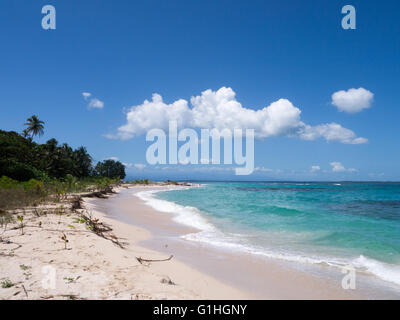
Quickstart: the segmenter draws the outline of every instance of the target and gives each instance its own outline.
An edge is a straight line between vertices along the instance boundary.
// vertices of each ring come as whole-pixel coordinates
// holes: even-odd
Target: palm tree
[[[35,115],[34,115],[29,118],[28,118],[26,123],[24,124],[28,127],[24,130],[24,135],[31,135],[31,137],[34,137],[36,135],[40,136],[43,135],[44,131],[44,122],[38,119],[39,118]]]

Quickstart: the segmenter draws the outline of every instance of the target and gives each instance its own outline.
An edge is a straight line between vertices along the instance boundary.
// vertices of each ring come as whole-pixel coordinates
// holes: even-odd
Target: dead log
[[[149,262],[147,263],[156,262],[162,262],[171,260],[173,257],[173,256],[172,254],[169,258],[165,259],[144,259],[140,257],[136,257],[137,261],[141,264],[143,264],[143,262]]]

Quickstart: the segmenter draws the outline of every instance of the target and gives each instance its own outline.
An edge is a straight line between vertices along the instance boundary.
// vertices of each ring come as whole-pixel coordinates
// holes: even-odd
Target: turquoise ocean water
[[[341,267],[351,264],[358,270],[400,287],[400,183],[310,182],[255,182],[249,183],[219,182],[203,183],[201,187],[175,190],[155,193],[142,193],[141,197],[158,210],[174,213],[174,219],[178,222],[198,228],[200,232],[184,235],[186,239],[228,250],[239,250],[262,256],[309,264],[317,264]]]

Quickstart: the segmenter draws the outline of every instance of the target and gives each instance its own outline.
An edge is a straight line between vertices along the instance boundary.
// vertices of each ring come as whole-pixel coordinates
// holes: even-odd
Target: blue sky
[[[146,164],[145,152],[149,145],[142,134],[127,140],[109,139],[105,135],[114,134],[127,122],[126,113],[130,107],[141,105],[145,99],[151,100],[153,92],[160,94],[166,104],[200,95],[208,88],[215,92],[222,87],[230,87],[236,94],[235,98],[243,108],[259,110],[282,98],[288,99],[293,106],[301,110],[301,121],[311,126],[335,122],[367,139],[369,143],[351,144],[319,138],[311,141],[279,134],[255,140],[255,166],[261,168],[245,179],[268,180],[272,179],[295,180],[400,180],[400,152],[398,146],[400,113],[397,96],[400,91],[400,42],[399,1],[331,1],[326,0],[256,1],[193,0],[145,1],[39,1],[5,0],[0,2],[0,104],[2,112],[0,129],[22,131],[24,120],[34,113],[46,122],[45,135],[37,141],[43,142],[52,137],[76,147],[84,145],[97,161],[114,156],[131,166],[127,171],[133,177],[204,179],[236,179],[233,173],[223,166],[210,170],[210,166],[199,167],[171,166],[162,170]],[[331,103],[333,92],[362,87],[374,94],[371,107],[356,113],[342,112]],[[56,8],[57,30],[42,30],[41,25],[41,7],[50,3]],[[357,30],[344,30],[341,26],[341,9],[346,3],[356,7]],[[103,108],[87,108],[93,96],[104,103]],[[85,100],[81,92],[89,92],[92,96]],[[341,164],[335,172],[333,162]],[[311,166],[318,166],[319,170],[312,172]],[[134,165],[145,164],[145,168],[138,168]]]

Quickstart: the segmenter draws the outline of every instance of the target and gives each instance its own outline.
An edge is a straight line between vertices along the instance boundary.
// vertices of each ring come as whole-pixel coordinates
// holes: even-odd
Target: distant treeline
[[[60,146],[56,139],[51,139],[43,144],[39,144],[33,141],[32,137],[27,135],[25,132],[21,135],[13,131],[6,131],[0,130],[0,177],[5,176],[20,181],[26,181],[33,179],[44,181],[51,179],[63,179],[68,175],[81,179],[89,177],[101,176],[113,179],[124,179],[126,175],[124,166],[121,162],[112,160],[107,160],[100,162],[94,167],[92,158],[87,151],[85,147],[81,147],[74,149],[65,143]]]

